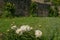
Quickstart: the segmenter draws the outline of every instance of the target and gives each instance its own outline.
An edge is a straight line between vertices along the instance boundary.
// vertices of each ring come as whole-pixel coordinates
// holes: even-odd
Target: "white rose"
[[[16,34],[22,35],[23,33],[21,29],[17,29],[16,32]]]
[[[41,37],[42,35],[42,31],[38,30],[35,30],[35,36],[37,37]]]
[[[15,25],[10,28],[12,29],[16,29],[18,27]]]
[[[28,31],[33,30],[31,29],[33,28],[28,25],[23,25],[19,28],[23,31]]]
[[[26,25],[22,25],[20,28],[22,31],[26,31]]]

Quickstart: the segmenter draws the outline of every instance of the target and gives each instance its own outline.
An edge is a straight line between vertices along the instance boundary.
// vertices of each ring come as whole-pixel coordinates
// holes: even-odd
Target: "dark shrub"
[[[49,16],[52,17],[57,17],[58,15],[58,10],[56,5],[54,8],[54,10],[51,8],[49,8]]]
[[[14,17],[15,16],[14,12],[15,14],[15,5],[12,3],[9,2],[5,3],[3,10],[4,8],[3,13],[2,17]]]

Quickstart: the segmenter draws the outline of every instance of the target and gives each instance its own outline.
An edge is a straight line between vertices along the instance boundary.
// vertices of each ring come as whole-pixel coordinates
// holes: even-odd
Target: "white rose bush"
[[[15,25],[13,25],[9,30],[8,29],[6,33],[4,33],[4,40],[40,40],[42,36],[42,31],[37,29],[38,30],[36,30],[28,25],[23,25],[19,27],[18,27]]]

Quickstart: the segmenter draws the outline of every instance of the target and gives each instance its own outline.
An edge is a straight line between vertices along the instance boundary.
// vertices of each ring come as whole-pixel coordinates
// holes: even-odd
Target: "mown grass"
[[[45,38],[46,40],[50,40],[48,39],[53,40],[60,40],[60,18],[56,17],[21,17],[19,18],[15,18],[11,19],[7,18],[1,18],[0,21],[0,32],[7,32],[5,31],[11,27],[10,23],[11,25],[12,21],[13,23],[14,21],[17,26],[23,25],[27,24],[25,25],[30,25],[31,26],[35,29],[39,29],[43,32],[43,36],[42,34],[43,38]],[[41,39],[43,40],[45,39]],[[39,26],[40,25],[42,26]]]

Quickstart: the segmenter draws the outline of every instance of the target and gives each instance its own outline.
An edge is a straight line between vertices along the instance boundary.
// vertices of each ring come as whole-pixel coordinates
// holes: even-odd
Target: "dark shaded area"
[[[2,6],[4,2],[10,2],[14,4],[15,4],[15,9],[16,7],[15,11],[15,15],[18,16],[29,16],[30,15],[29,12],[30,7],[31,3],[31,0],[0,0],[0,4],[2,4]],[[36,8],[35,12],[36,10],[36,15],[39,16],[48,16],[49,12],[48,7],[52,6],[49,4],[40,3],[34,2],[37,4]],[[45,0],[45,2],[49,2],[46,0]],[[1,9],[1,5],[0,6]],[[1,1],[2,1],[2,2],[1,3]],[[0,12],[0,14],[1,14],[1,13]]]
[[[49,13],[49,9],[48,8],[52,5],[48,4],[36,3],[37,5],[37,16],[48,16]]]
[[[7,2],[9,2],[14,3],[16,8],[16,13],[15,11],[16,16],[28,16],[30,3],[31,3],[31,0],[7,0]],[[6,2],[6,1],[5,0],[5,2]]]
[[[2,10],[4,9],[2,9],[4,5],[4,0],[0,0],[0,17],[2,14]]]

